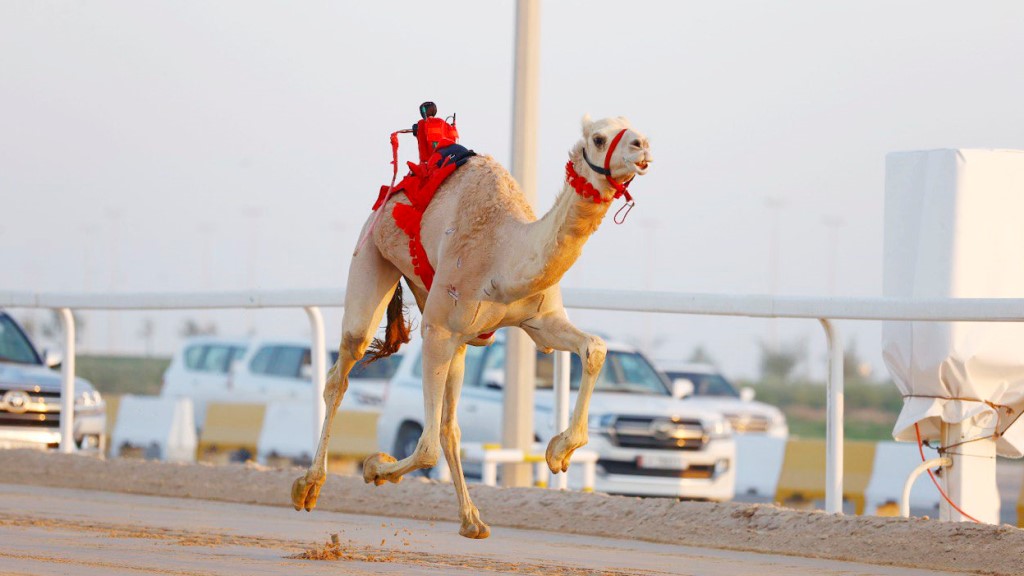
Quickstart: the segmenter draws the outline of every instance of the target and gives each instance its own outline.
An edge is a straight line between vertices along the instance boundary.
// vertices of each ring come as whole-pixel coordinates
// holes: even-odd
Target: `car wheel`
[[[394,457],[399,460],[406,458],[412,455],[415,451],[423,429],[418,424],[406,422],[402,425],[399,431],[395,442],[394,453]],[[425,468],[408,473],[413,476],[430,477],[433,468]]]

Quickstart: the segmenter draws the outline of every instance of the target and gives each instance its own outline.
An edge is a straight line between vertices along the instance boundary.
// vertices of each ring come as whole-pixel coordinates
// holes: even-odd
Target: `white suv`
[[[161,395],[167,397],[191,397],[195,408],[195,423],[201,427],[205,417],[207,403],[211,402],[266,403],[278,400],[312,400],[311,347],[309,341],[282,339],[254,341],[216,337],[196,337],[188,340],[175,355],[164,375]],[[375,410],[382,404],[388,379],[394,374],[401,357],[397,355],[367,365],[360,362],[351,371],[349,388],[345,398],[345,408]],[[327,353],[327,368],[336,361],[339,352],[332,350]]]
[[[784,439],[788,437],[788,426],[785,416],[777,407],[754,400],[754,389],[747,387],[738,390],[711,365],[666,361],[662,361],[657,363],[674,386],[681,386],[685,391],[684,402],[702,409],[717,411],[725,415],[736,434],[761,434]]]
[[[666,381],[641,353],[624,345],[609,343],[605,363],[597,382],[590,406],[589,448],[599,456],[595,489],[602,492],[652,496],[663,496],[724,501],[733,498],[735,478],[735,446],[727,421],[717,412],[702,409],[672,397]],[[505,347],[501,332],[497,341],[488,348],[470,347],[466,355],[465,379],[458,410],[463,442],[496,443],[501,441]],[[423,426],[422,367],[419,342],[409,343],[405,358],[391,382],[390,391],[378,421],[379,448],[401,459],[413,452]],[[553,356],[538,354],[535,417],[536,440],[545,442],[555,434],[552,385]],[[571,373],[572,402],[583,372],[578,357],[572,354]],[[570,485],[576,487],[577,479],[570,468]]]

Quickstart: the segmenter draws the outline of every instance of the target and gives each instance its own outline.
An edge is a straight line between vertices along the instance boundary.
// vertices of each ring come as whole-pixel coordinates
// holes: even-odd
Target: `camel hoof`
[[[398,484],[401,480],[403,476],[384,473],[382,469],[386,465],[398,462],[395,458],[385,453],[377,453],[365,458],[363,465],[363,475],[365,483],[372,483],[376,486],[381,486],[387,481]]]
[[[303,510],[310,511],[315,507],[321,488],[324,482],[324,476],[318,476],[308,474],[296,479],[292,485],[291,494],[291,498],[295,511]]]
[[[464,537],[471,539],[485,539],[489,537],[490,533],[489,526],[477,518],[475,521],[464,521],[459,531],[459,534]]]
[[[574,446],[565,435],[567,433],[563,432],[553,437],[549,443],[545,455],[545,459],[548,466],[552,473],[567,472],[569,467],[572,455],[578,447],[586,442]]]

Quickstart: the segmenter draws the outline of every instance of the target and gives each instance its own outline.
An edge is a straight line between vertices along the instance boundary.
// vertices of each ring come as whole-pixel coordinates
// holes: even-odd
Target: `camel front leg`
[[[489,527],[480,518],[479,510],[473,505],[467,488],[461,463],[460,450],[461,433],[457,419],[457,405],[460,395],[464,377],[466,346],[462,344],[457,351],[451,363],[445,388],[440,434],[442,448],[451,473],[459,505],[459,514],[461,522],[460,535],[474,539],[483,539],[488,537],[490,533]]]
[[[552,473],[567,472],[573,452],[588,443],[588,413],[591,396],[606,355],[606,345],[600,337],[584,333],[570,323],[563,311],[559,310],[540,317],[533,318],[523,327],[539,347],[572,352],[577,354],[582,360],[583,374],[574,409],[567,429],[556,434],[549,442],[546,452],[546,461]]]
[[[385,453],[376,453],[365,460],[363,466],[364,481],[378,486],[386,482],[398,483],[405,474],[415,470],[432,467],[436,464],[441,452],[439,436],[441,423],[443,396],[450,366],[459,345],[449,331],[437,325],[427,323],[424,319],[422,360],[423,364],[424,428],[416,448],[411,455],[400,461]]]

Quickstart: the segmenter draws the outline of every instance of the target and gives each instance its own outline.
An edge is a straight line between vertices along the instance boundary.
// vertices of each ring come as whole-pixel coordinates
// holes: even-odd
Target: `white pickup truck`
[[[722,414],[695,408],[671,395],[668,382],[641,353],[625,345],[608,342],[608,353],[591,401],[588,449],[599,454],[595,490],[610,493],[724,501],[733,499],[735,479],[735,447],[730,426]],[[458,411],[463,442],[499,443],[501,439],[505,345],[501,332],[496,342],[488,348],[471,347],[467,350],[465,379]],[[422,366],[418,340],[403,348],[405,356],[390,384],[377,429],[380,449],[402,459],[414,450],[423,425]],[[555,434],[552,383],[553,363],[551,355],[538,354],[535,417],[536,440],[546,442]],[[578,357],[572,355],[571,384],[573,403],[582,372]],[[577,483],[570,468],[570,487]]]

